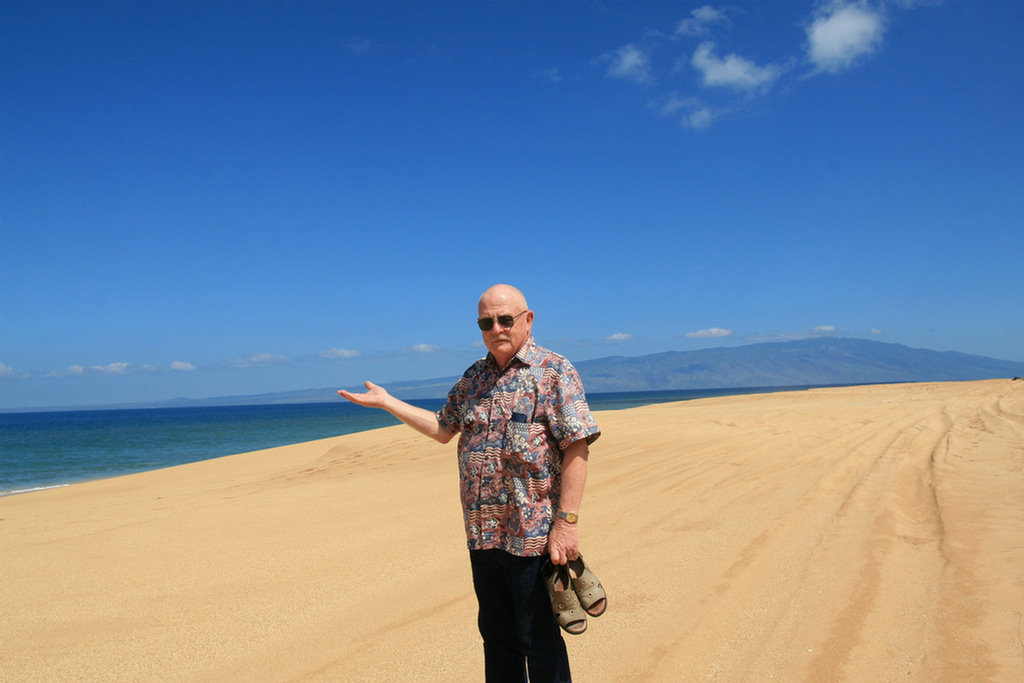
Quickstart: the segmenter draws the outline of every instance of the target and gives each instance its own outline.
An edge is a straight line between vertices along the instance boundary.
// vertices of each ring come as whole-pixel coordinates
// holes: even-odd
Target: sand
[[[577,682],[779,681],[788,682],[1024,682],[1024,381],[994,381],[870,386],[717,398],[597,414],[605,435],[592,447],[590,475],[581,518],[584,555],[610,593],[609,610],[580,637],[567,637]],[[193,682],[374,681],[482,681],[482,661],[458,500],[454,444],[440,446],[401,426],[1,499],[0,678],[6,682],[126,681]]]

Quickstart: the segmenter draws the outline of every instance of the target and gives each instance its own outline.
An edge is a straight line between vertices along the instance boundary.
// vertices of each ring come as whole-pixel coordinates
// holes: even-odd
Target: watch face
[[[573,512],[567,512],[563,514],[563,517],[568,523],[573,524],[577,523],[578,519],[578,515]]]

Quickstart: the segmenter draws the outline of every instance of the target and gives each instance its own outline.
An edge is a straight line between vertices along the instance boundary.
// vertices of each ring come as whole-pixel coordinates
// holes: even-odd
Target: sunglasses
[[[478,319],[477,324],[482,331],[488,331],[492,329],[496,320],[499,326],[507,329],[513,327],[517,319],[528,311],[524,311],[514,316],[510,315],[501,315],[496,318],[487,317]]]

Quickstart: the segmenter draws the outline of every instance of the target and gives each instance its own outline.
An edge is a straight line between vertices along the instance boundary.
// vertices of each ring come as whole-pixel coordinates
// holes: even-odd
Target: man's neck
[[[496,356],[493,352],[490,354],[495,363],[501,371],[506,370],[511,364],[530,343],[531,336],[517,349],[510,355],[504,361]]]

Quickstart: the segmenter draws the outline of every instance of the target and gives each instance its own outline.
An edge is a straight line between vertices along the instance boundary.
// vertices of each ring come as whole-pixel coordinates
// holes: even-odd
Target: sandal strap
[[[578,596],[582,607],[586,610],[601,600],[607,597],[602,585],[596,576],[586,564],[581,555],[578,559],[578,565],[583,568],[577,572],[578,576],[572,579],[572,585]]]

